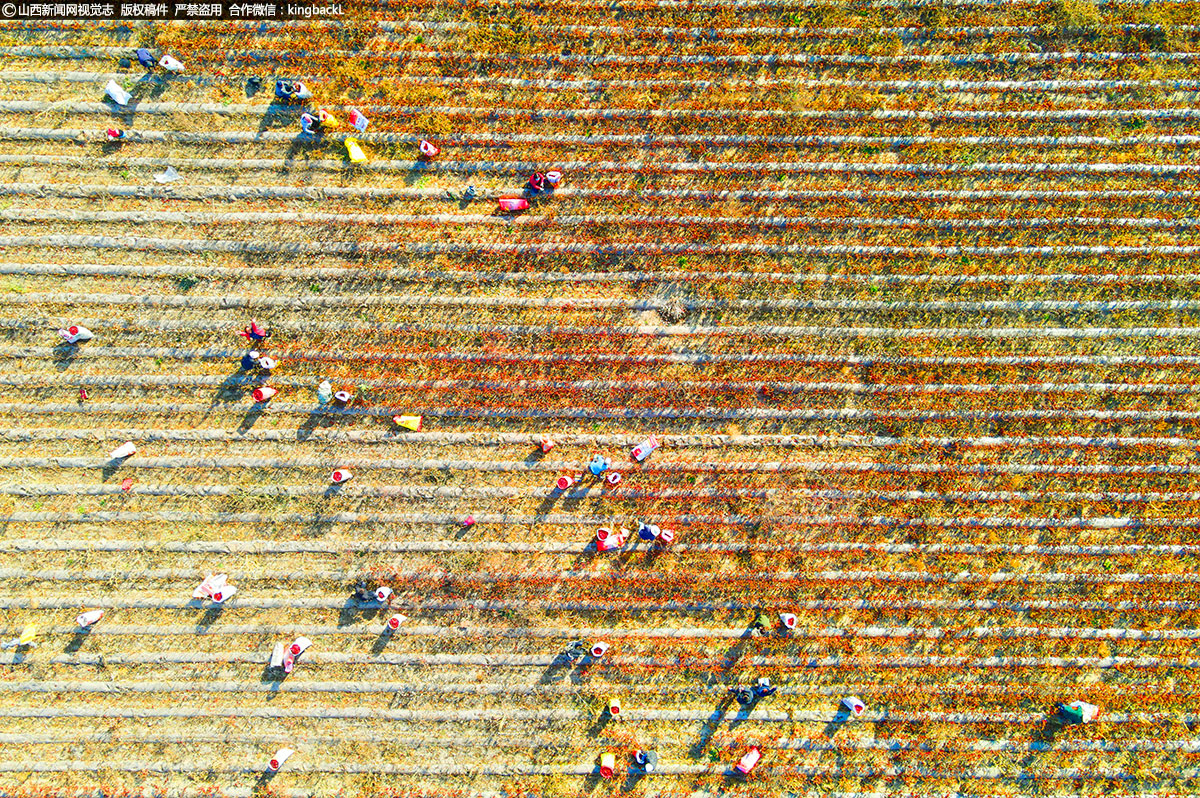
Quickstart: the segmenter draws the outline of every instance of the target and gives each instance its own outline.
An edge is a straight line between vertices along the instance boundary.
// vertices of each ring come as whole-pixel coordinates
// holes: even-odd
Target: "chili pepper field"
[[[0,639],[0,796],[418,796],[470,798],[589,796],[1171,796],[1200,794],[1200,351],[1200,3],[973,0],[534,0],[528,2],[380,0],[337,20],[0,23]],[[563,176],[518,214],[498,210],[538,170]],[[766,677],[779,691],[746,707],[730,691]],[[1088,723],[1065,723],[1058,706],[1078,700],[1100,708]],[[182,74],[138,66],[136,48],[180,61]],[[275,80],[301,81],[313,94],[305,103],[275,98]],[[218,603],[196,585],[220,573],[236,591]],[[320,137],[300,134],[301,112],[333,115]],[[299,637],[312,642],[284,670],[270,660]],[[639,521],[674,532],[674,543],[638,539]],[[279,362],[270,372],[240,364],[251,348]],[[608,644],[601,656],[566,657],[572,642]],[[384,602],[354,597],[358,582],[394,591]],[[611,550],[597,550],[597,529],[628,534]],[[271,335],[254,345],[238,334],[254,320]],[[734,767],[753,746],[763,755],[747,775]],[[95,337],[71,345],[58,333],[75,325]],[[109,80],[131,97],[124,106],[104,97]],[[634,763],[637,750],[658,754],[653,773]],[[612,460],[599,479],[586,469],[595,454]],[[652,436],[660,445],[640,462],[631,452]],[[320,383],[352,398],[319,403]],[[351,134],[367,161],[348,160]]]

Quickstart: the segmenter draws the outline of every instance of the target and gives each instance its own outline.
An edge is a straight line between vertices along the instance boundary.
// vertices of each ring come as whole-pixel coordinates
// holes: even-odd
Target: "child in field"
[[[106,137],[109,142],[113,142],[123,140],[126,138],[126,134],[124,130],[109,127],[106,131]]]
[[[252,320],[249,326],[243,331],[238,333],[251,342],[258,342],[263,340],[269,336],[270,332],[259,326],[255,320]]]

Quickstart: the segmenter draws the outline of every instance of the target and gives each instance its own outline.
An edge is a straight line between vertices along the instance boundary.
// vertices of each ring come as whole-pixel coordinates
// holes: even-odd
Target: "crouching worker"
[[[527,191],[532,194],[539,195],[545,194],[554,190],[558,185],[561,180],[562,174],[558,171],[551,171],[543,173],[539,171],[532,174],[527,183]]]
[[[302,133],[314,138],[320,138],[324,132],[320,121],[312,114],[306,112],[301,114],[300,119],[300,125]]]
[[[275,85],[275,97],[280,100],[287,102],[298,101],[302,101],[312,97],[312,93],[304,83],[297,81],[290,81],[278,80]]]

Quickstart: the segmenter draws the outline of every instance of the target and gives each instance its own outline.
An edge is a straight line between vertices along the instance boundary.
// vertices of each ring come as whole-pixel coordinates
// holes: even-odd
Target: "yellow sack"
[[[361,143],[358,139],[351,137],[347,137],[344,142],[348,152],[351,163],[358,164],[366,163],[367,158],[360,145]]]
[[[23,646],[27,646],[34,642],[38,629],[37,625],[30,623],[25,626],[18,640],[18,645]]]
[[[330,129],[335,129],[340,127],[340,122],[335,116],[323,108],[318,110],[318,119],[321,125]]]
[[[398,425],[413,431],[420,431],[422,423],[422,416],[402,415],[393,416],[393,421]]]

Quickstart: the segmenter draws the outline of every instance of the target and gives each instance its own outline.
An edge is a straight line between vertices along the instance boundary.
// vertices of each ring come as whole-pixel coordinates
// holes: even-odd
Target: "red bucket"
[[[556,483],[557,490],[567,490],[574,484],[574,480],[568,476],[560,476]]]

